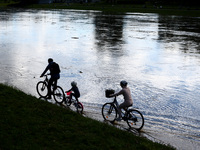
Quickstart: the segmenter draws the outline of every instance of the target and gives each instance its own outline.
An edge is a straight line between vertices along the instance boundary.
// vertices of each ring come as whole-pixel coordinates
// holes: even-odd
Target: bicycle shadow
[[[49,101],[44,97],[40,96],[38,99],[46,101]]]
[[[45,97],[40,96],[38,99],[48,102],[51,102],[49,103],[60,105],[60,104],[56,102],[56,101],[52,99],[48,99]]]
[[[84,115],[84,111],[77,111],[75,107],[74,109],[74,106],[70,105],[71,106],[68,106],[64,103],[57,103],[57,105],[58,105],[69,110],[77,113],[81,115]]]
[[[137,136],[142,136],[143,138],[143,131],[141,130],[138,131],[138,130],[128,127],[125,126],[128,126],[125,124],[127,123],[123,121],[117,122],[119,121],[108,121],[104,120],[103,122],[118,128],[122,130],[127,131]]]
[[[69,110],[76,112],[79,114],[84,115],[84,111],[78,112],[80,111],[75,111],[75,109],[71,109],[74,107],[68,106],[67,105],[63,103],[59,103],[52,99],[48,99],[45,97],[40,96],[38,99],[48,102],[53,103],[51,104],[55,104],[61,107],[66,108]]]

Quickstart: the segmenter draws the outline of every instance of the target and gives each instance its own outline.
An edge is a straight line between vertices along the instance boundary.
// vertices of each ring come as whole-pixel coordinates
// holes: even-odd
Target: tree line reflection
[[[159,15],[157,20],[158,26],[158,38],[157,40],[164,43],[175,42],[179,43],[181,47],[180,48],[181,51],[185,53],[200,53],[200,44],[199,46],[200,40],[199,36],[200,30],[200,22],[199,18],[184,17],[174,16],[163,16]],[[110,49],[118,49],[118,50],[122,49],[123,42],[124,44],[125,42],[123,37],[124,21],[124,16],[126,15],[113,15],[97,14],[95,17],[94,21],[95,27],[95,35],[97,47],[99,50],[106,49],[106,47],[113,47]],[[139,25],[138,27],[138,31],[140,29]],[[142,21],[145,23],[143,19]]]
[[[158,41],[163,43],[176,42],[181,45],[180,50],[186,53],[200,53],[200,44],[199,46],[200,40],[200,18],[190,17],[170,16],[166,16],[158,15],[157,21],[158,27]],[[125,15],[106,14],[98,12],[93,14],[92,16],[90,12],[86,18],[93,17],[93,22],[95,29],[94,35],[96,43],[97,49],[100,51],[108,49],[114,51],[121,51],[124,44],[126,42],[123,36],[125,20]],[[11,19],[15,19],[15,13],[20,13],[26,10],[16,10],[16,12],[10,11],[2,11],[0,15],[0,22],[6,22]],[[66,11],[61,11],[57,12],[53,11],[54,14],[60,13],[63,18],[59,17],[59,21],[71,21],[75,17],[70,15],[70,18],[64,17],[69,15],[70,13]],[[45,15],[40,14],[38,10],[30,10],[29,13],[33,13],[38,14],[34,16],[35,22],[46,19]],[[142,25],[149,20],[143,20],[142,17],[142,13],[137,21]],[[17,19],[24,19],[23,15]],[[81,15],[78,15],[76,19],[80,18],[81,20]],[[133,14],[133,18],[139,16]],[[139,24],[134,27],[140,28]],[[148,19],[151,20],[151,14]],[[88,13],[87,11],[83,13]],[[26,17],[25,15],[25,19],[27,19]],[[136,33],[131,33],[134,34]]]
[[[121,15],[112,15],[100,13],[101,14],[97,14],[94,19],[95,29],[95,34],[96,44],[99,51],[104,50],[108,47],[114,51],[116,50],[120,50],[122,47],[124,41],[123,36],[123,23],[124,25],[123,17],[125,16]]]
[[[158,33],[159,31],[159,36],[158,40],[160,40],[166,43],[173,42],[175,42],[180,43],[181,47],[180,46],[180,50],[186,53],[200,53],[200,44],[199,46],[200,40],[200,22],[199,18],[186,17],[174,16],[159,16],[158,22],[159,24],[159,28]]]

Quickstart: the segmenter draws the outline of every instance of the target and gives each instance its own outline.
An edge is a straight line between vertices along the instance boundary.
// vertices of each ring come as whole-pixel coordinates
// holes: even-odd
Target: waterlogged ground
[[[104,91],[108,88],[112,88],[117,91],[120,90],[119,82],[124,79],[128,81],[134,101],[134,107],[138,108],[144,115],[145,120],[145,124],[141,134],[153,140],[160,140],[164,143],[169,144],[181,150],[194,150],[199,149],[200,145],[200,91],[200,18],[185,17],[177,16],[161,16],[156,14],[129,13],[122,15],[114,15],[104,14],[100,12],[86,11],[62,10],[42,11],[44,10],[8,10],[0,12],[0,82],[15,86],[25,92],[38,97],[35,87],[37,82],[42,79],[39,77],[47,64],[47,59],[51,57],[60,64],[61,70],[61,77],[58,84],[66,90],[70,89],[70,82],[75,80],[78,84],[81,94],[80,101],[84,104],[85,114],[93,118],[103,121],[101,114],[101,108],[104,103],[113,100],[105,98]],[[127,128],[127,124],[121,123],[123,128]],[[122,102],[122,97],[118,97],[119,102]]]

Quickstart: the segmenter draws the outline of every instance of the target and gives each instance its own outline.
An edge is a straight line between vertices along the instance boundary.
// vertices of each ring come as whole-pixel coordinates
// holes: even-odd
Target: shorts
[[[122,108],[126,108],[132,106],[133,104],[129,102],[125,102],[127,101],[124,102],[119,105],[120,110]]]

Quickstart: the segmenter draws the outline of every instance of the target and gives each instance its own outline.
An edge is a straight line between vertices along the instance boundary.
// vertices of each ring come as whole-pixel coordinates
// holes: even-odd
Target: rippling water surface
[[[138,108],[144,115],[145,119],[145,125],[143,131],[147,136],[159,139],[164,142],[172,145],[179,149],[198,149],[200,146],[200,100],[199,102],[200,93],[200,18],[185,17],[177,16],[161,16],[156,14],[129,13],[122,15],[113,15],[90,11],[58,10],[49,11],[37,10],[8,10],[0,12],[0,82],[15,86],[29,94],[38,96],[35,89],[36,83],[40,80],[39,76],[47,65],[47,59],[51,57],[60,64],[61,70],[61,78],[58,83],[66,90],[70,88],[70,82],[74,80],[78,83],[81,93],[80,101],[83,102],[86,111],[97,115],[96,119],[102,120],[101,111],[101,105],[112,100],[105,98],[104,94],[105,88],[112,88],[117,91],[120,90],[119,82],[124,79],[128,81],[134,101],[134,107]],[[118,97],[119,102],[122,102],[122,97]]]

